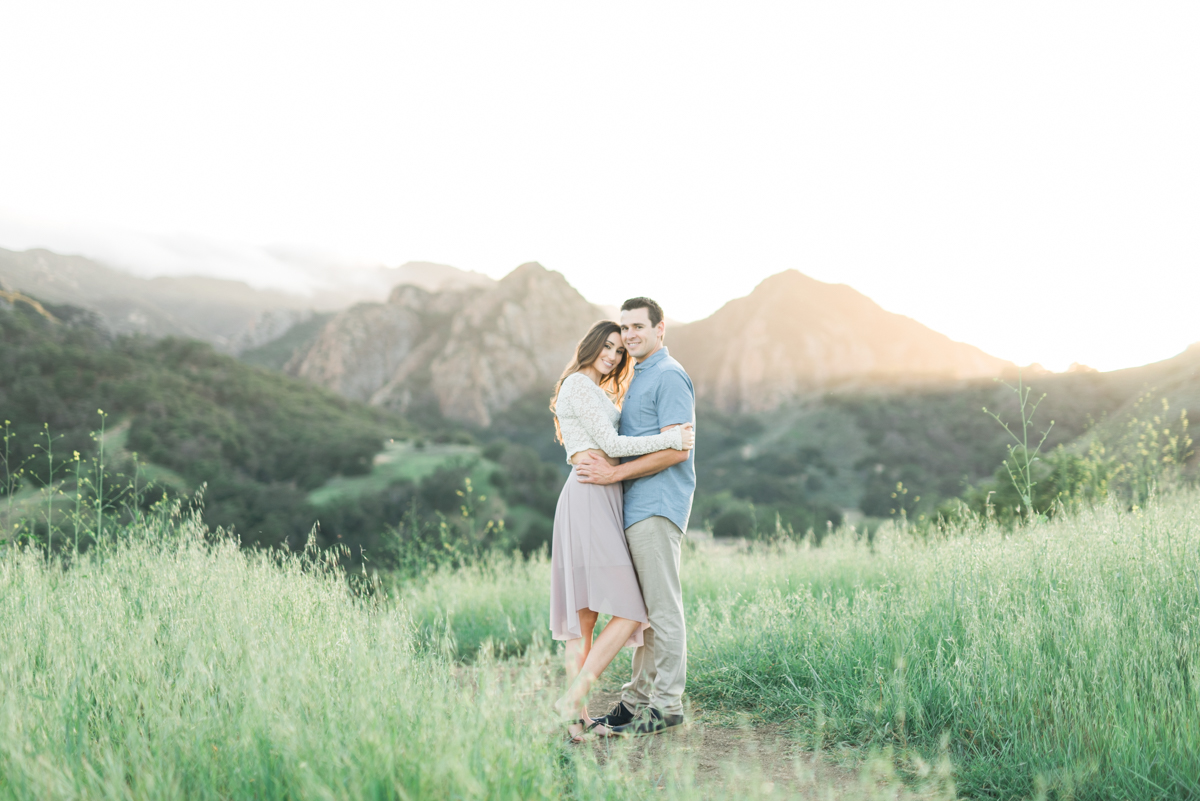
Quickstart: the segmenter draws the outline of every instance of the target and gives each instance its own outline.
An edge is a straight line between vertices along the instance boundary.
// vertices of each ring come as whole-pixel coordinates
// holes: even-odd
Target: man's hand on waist
[[[575,468],[580,482],[604,485],[641,478],[656,474],[668,468],[687,460],[690,452],[668,449],[647,454],[630,461],[614,466],[594,454],[587,454]],[[677,426],[663,427],[663,432]]]
[[[622,465],[614,466],[604,459],[593,453],[587,453],[574,468],[580,482],[601,485],[613,484],[623,480],[618,475]]]

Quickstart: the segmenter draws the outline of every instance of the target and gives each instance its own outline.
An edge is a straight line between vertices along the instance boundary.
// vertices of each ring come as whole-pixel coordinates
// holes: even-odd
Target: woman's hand
[[[681,449],[686,451],[693,449],[695,441],[695,433],[694,424],[686,424],[682,426],[682,447]]]

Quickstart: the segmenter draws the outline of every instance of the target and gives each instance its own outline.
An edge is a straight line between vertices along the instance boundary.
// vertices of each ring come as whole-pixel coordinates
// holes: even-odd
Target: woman
[[[624,534],[622,485],[581,484],[573,470],[562,489],[555,515],[553,536],[550,623],[554,639],[565,641],[567,691],[555,706],[572,720],[568,728],[570,742],[580,742],[587,731],[598,725],[588,717],[585,702],[588,690],[624,645],[640,646],[648,618]],[[577,345],[575,357],[561,376],[551,402],[559,442],[565,446],[568,462],[575,464],[589,451],[615,464],[617,457],[640,455],[666,449],[687,450],[694,445],[694,432],[689,425],[648,437],[626,437],[618,435],[619,409],[633,369],[622,342],[620,328],[614,321],[598,321]],[[593,643],[593,632],[599,613],[613,616]]]

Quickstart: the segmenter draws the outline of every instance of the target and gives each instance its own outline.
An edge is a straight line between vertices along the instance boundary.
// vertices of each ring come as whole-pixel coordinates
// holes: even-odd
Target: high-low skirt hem
[[[554,640],[578,639],[582,634],[578,611],[584,609],[636,621],[641,624],[624,645],[634,647],[643,645],[643,630],[648,626],[648,616],[624,535],[623,516],[623,496],[621,484],[597,485],[580,483],[573,469],[560,494],[554,520],[551,568],[550,626]]]

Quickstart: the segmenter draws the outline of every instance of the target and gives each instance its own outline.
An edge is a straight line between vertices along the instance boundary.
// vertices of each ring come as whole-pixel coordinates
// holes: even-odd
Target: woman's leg
[[[561,706],[578,711],[578,716],[590,723],[591,719],[587,716],[585,700],[594,682],[608,666],[626,642],[634,633],[640,624],[636,621],[614,616],[595,640],[572,682],[569,684],[567,694],[560,702]]]
[[[575,681],[589,656],[593,645],[594,628],[598,617],[597,613],[587,609],[582,609],[578,611],[582,637],[565,641],[565,658],[566,684],[569,689]],[[567,705],[560,703],[561,711],[584,720],[584,714],[577,714],[577,704]],[[568,729],[573,736],[582,733],[583,727],[579,724],[572,724]]]
[[[582,609],[578,611],[582,637],[565,641],[565,665],[568,687],[578,675],[589,654],[593,644],[594,628],[597,621],[598,615],[589,609]]]

